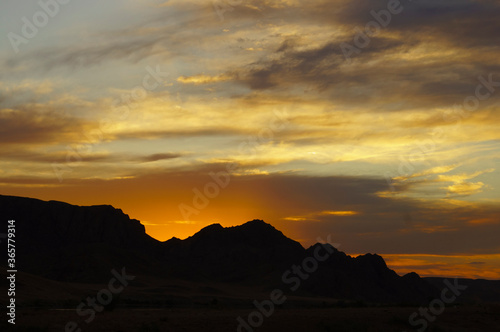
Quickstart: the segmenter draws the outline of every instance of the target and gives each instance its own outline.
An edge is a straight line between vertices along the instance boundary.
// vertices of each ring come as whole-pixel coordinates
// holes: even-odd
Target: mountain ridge
[[[109,205],[77,206],[62,202],[0,195],[0,209],[5,212],[4,216],[15,220],[19,239],[19,265],[23,271],[54,280],[74,282],[92,282],[106,277],[109,273],[110,264],[125,266],[135,273],[168,279],[175,278],[197,282],[218,282],[236,284],[267,290],[283,286],[284,273],[290,269],[307,268],[304,264],[322,248],[330,253],[325,260],[316,262],[314,271],[301,281],[296,294],[307,296],[319,296],[386,303],[423,302],[436,294],[436,288],[416,275],[402,277],[388,267],[381,256],[372,254],[351,257],[329,245],[317,243],[307,248],[287,237],[273,226],[259,219],[255,219],[237,226],[223,227],[219,224],[211,224],[184,240],[174,238],[161,242],[147,235],[141,223]]]

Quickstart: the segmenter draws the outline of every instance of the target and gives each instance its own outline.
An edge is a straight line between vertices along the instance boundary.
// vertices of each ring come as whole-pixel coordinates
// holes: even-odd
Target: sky
[[[141,0],[58,0],[24,1],[4,0],[0,6],[0,193],[86,205],[110,204],[145,224],[147,233],[162,242],[174,236],[183,239],[212,223],[230,226],[261,218],[306,247],[329,237],[347,254],[378,253],[400,274],[414,271],[423,276],[434,276],[500,279],[500,61],[500,2],[491,0],[428,1],[294,0],[271,1],[263,0]]]

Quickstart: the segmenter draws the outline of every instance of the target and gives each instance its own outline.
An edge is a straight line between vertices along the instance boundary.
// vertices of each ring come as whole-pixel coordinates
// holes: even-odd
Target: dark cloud
[[[278,51],[281,55],[278,60],[258,62],[249,66],[248,70],[237,76],[242,81],[247,84],[253,89],[257,90],[277,87],[281,88],[295,84],[299,84],[312,85],[317,87],[321,90],[335,86],[342,85],[360,83],[367,83],[361,75],[356,75],[348,74],[340,68],[346,61],[340,45],[343,41],[335,42],[329,42],[319,47],[303,51],[298,51],[286,45],[286,51]],[[383,38],[373,38],[372,47],[367,48],[363,54],[366,56],[372,56],[376,53],[381,53],[390,49],[399,48],[403,46],[402,42]],[[283,45],[279,49],[283,49]]]
[[[37,144],[69,142],[77,137],[78,133],[84,133],[86,126],[91,125],[88,122],[78,118],[61,114],[54,111],[40,111],[24,109],[5,109],[0,111],[0,145],[15,144]]]
[[[234,31],[259,31],[267,25],[291,24],[299,26],[324,25],[325,29],[344,32],[314,48],[302,42],[300,33],[282,40],[280,46],[269,42],[265,55],[237,68],[227,68],[226,75],[256,91],[272,90],[276,93],[283,91],[294,92],[299,89],[315,92],[339,103],[351,104],[370,103],[373,109],[398,110],[433,106],[442,107],[461,101],[466,96],[474,92],[477,76],[500,70],[495,51],[500,41],[498,33],[500,6],[497,2],[465,0],[457,1],[402,1],[403,12],[392,16],[390,24],[384,29],[392,33],[373,36],[368,46],[352,56],[353,64],[348,67],[341,46],[343,42],[353,45],[356,27],[363,28],[366,23],[375,20],[370,12],[387,9],[387,0],[365,1],[322,1],[292,5],[259,0],[246,2],[225,13],[225,19]],[[38,63],[33,67],[50,69],[56,66],[80,67],[97,65],[109,60],[126,60],[137,62],[155,54],[168,60],[181,55],[186,62],[200,61],[216,50],[208,46],[211,40],[226,40],[221,34],[221,23],[211,7],[186,2],[158,9],[158,13],[141,23],[115,31],[105,31],[89,45],[59,49],[45,49],[8,59],[7,63],[10,67],[32,62]],[[436,48],[443,51],[454,50],[456,55],[419,61],[399,57],[419,47],[431,51]],[[284,35],[265,36],[261,41],[281,40]],[[200,40],[204,40],[205,47],[201,47]],[[231,85],[227,82],[222,84],[227,88]]]
[[[67,156],[71,154],[72,160],[70,161],[75,162],[75,150],[73,150],[68,147],[66,151],[56,152],[42,152],[16,147],[15,148],[9,147],[5,147],[0,153],[0,157],[4,160],[12,160],[22,162],[51,163],[63,163],[67,162]],[[81,160],[79,157],[78,162],[91,162],[112,161],[116,161],[117,159],[107,154],[90,154],[81,152]]]
[[[441,107],[460,102],[467,96],[474,93],[478,76],[500,71],[500,67],[495,59],[500,36],[495,32],[500,30],[500,5],[492,1],[402,1],[403,11],[393,16],[389,25],[371,38],[368,46],[351,55],[352,65],[348,67],[341,46],[344,42],[355,47],[356,28],[363,30],[366,23],[375,20],[370,11],[386,10],[388,1],[335,1],[331,0],[297,5],[277,5],[264,1],[252,1],[250,6],[240,6],[229,14],[230,19],[250,20],[255,19],[262,23],[276,24],[278,12],[282,23],[299,25],[324,24],[326,29],[341,29],[347,33],[313,48],[301,40],[300,34],[287,38],[273,49],[269,49],[267,55],[247,65],[227,72],[235,80],[257,91],[272,90],[276,93],[285,90],[311,89],[336,102],[351,104],[370,104],[373,110],[381,107],[385,110],[394,108],[398,110],[427,107]],[[413,60],[409,53],[418,49],[439,52],[454,52],[447,56],[422,57],[422,61]]]
[[[401,32],[401,40],[422,39],[437,39],[443,42],[461,47],[496,47],[500,41],[499,31],[500,25],[498,18],[500,14],[500,5],[497,1],[491,0],[476,1],[472,0],[429,0],[411,1],[401,0],[398,8],[402,8],[401,13],[390,15],[390,21],[386,28],[392,32]],[[371,1],[357,0],[326,0],[299,4],[295,6],[286,6],[280,8],[283,19],[304,24],[318,23],[334,27],[341,25],[347,28],[364,27],[367,23],[375,19],[371,11],[379,12],[387,9],[389,0],[375,0]],[[274,19],[277,9],[266,7],[263,1],[255,1],[261,8],[261,16],[266,17],[270,20]],[[238,15],[251,15],[250,12],[238,11]]]
[[[124,154],[96,153],[92,153],[92,144],[88,143],[87,147],[85,145],[80,149],[72,149],[69,147],[65,150],[57,152],[42,152],[16,147],[5,147],[0,153],[0,157],[4,160],[13,160],[23,162],[48,163],[57,163],[62,164],[67,163],[70,159],[69,163],[113,163],[120,162],[124,163],[128,162],[137,163],[135,162],[143,163],[180,158],[186,154],[178,153],[160,153],[141,156],[128,155]],[[67,159],[68,155],[72,158]]]
[[[371,110],[406,110],[425,107],[444,107],[463,102],[464,98],[474,94],[479,81],[478,77],[500,72],[500,65],[484,65],[480,61],[458,62],[451,62],[444,58],[428,63],[405,60],[394,62],[383,59],[388,53],[393,57],[404,54],[415,45],[410,41],[373,37],[370,46],[352,56],[353,63],[348,65],[340,46],[341,42],[329,42],[321,46],[303,51],[299,51],[285,43],[278,49],[285,50],[276,53],[279,57],[275,60],[262,59],[236,71],[229,72],[235,80],[257,91],[272,90],[276,93],[283,90],[292,91],[299,88],[312,89],[317,95],[340,103],[365,105],[369,102]],[[377,65],[366,65],[371,61],[376,61]],[[482,107],[490,102],[484,101]]]
[[[182,156],[182,154],[174,153],[156,153],[158,154],[153,154],[141,157],[138,160],[142,162],[151,162],[163,160],[173,159],[178,158]]]
[[[209,128],[205,127],[198,129],[189,129],[167,130],[155,130],[133,131],[126,131],[115,135],[115,139],[123,140],[126,139],[151,139],[170,138],[189,137],[212,136],[226,136],[239,135],[243,132],[235,128],[223,127],[219,127]]]

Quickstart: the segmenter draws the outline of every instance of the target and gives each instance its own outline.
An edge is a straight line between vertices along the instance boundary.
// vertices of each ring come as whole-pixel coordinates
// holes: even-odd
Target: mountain
[[[206,227],[194,235],[184,240],[172,239],[165,243],[165,262],[176,269],[170,272],[188,278],[193,275],[200,279],[218,280],[226,282],[242,282],[268,275],[276,270],[280,270],[289,265],[298,257],[304,253],[304,248],[297,242],[286,237],[272,226],[260,220],[253,220],[240,226],[224,228],[219,224],[214,224]],[[185,273],[180,273],[181,269]]]
[[[438,295],[436,288],[413,272],[402,277],[387,267],[382,257],[371,253],[353,258],[327,244],[316,244],[306,249],[299,243],[288,238],[272,226],[261,220],[253,220],[239,226],[225,228],[218,224],[209,225],[185,240],[174,238],[164,242],[157,241],[146,234],[144,226],[137,220],[131,219],[119,209],[106,205],[81,207],[55,201],[43,201],[35,199],[0,195],[0,209],[4,218],[15,220],[18,269],[26,273],[53,280],[68,282],[101,282],[109,277],[109,269],[124,267],[146,280],[151,277],[161,280],[182,280],[200,284],[209,282],[240,286],[264,292],[278,288],[289,294],[306,297],[319,296],[337,299],[356,300],[381,303],[422,303]]]
[[[460,298],[461,302],[477,304],[488,303],[493,303],[500,304],[500,280],[469,279],[459,278],[457,283],[468,288],[461,293]],[[431,277],[423,278],[437,288],[441,288],[447,278]]]
[[[161,266],[160,262],[155,260],[155,256],[159,254],[161,243],[146,234],[144,226],[137,220],[131,219],[120,210],[108,205],[91,206],[83,207],[55,201],[43,201],[35,199],[0,195],[0,210],[4,219],[9,220],[15,220],[16,230],[16,258],[17,268],[22,271],[54,280],[67,281],[79,281],[92,282],[97,281],[108,275],[110,262],[123,266],[132,266],[147,270],[154,266]]]

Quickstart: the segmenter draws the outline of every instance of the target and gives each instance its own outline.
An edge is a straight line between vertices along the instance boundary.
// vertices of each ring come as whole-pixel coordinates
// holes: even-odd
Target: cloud
[[[336,211],[329,210],[325,211],[315,212],[302,216],[298,216],[288,217],[283,218],[284,220],[297,221],[318,221],[317,217],[324,216],[351,216],[359,214],[359,212],[355,211]]]
[[[466,174],[464,173],[456,175],[439,175],[437,180],[444,182],[453,182],[453,184],[447,187],[447,197],[464,196],[469,196],[481,192],[485,185],[483,182],[473,182],[465,181],[471,179],[483,174],[488,173],[494,172],[494,169],[486,169],[488,170],[478,171],[472,174]]]
[[[181,76],[176,80],[184,84],[195,84],[195,85],[212,83],[226,81],[230,79],[232,77],[225,75],[212,76],[204,75],[193,75],[195,76],[184,77],[186,76]]]
[[[76,151],[80,151],[80,158],[78,159],[78,163],[85,163],[134,162],[145,163],[180,158],[186,154],[180,153],[159,153],[140,156],[132,154],[116,153],[112,153],[105,151],[101,151],[93,152],[90,144],[89,146],[80,150],[75,148],[74,150],[69,148],[54,152],[44,152],[43,150],[25,149],[21,149],[17,147],[13,147],[5,148],[0,154],[3,160],[14,160],[20,162],[58,163],[66,163],[68,154]],[[72,158],[70,162],[76,162]]]
[[[173,153],[156,153],[158,154],[153,154],[142,157],[137,160],[144,162],[152,162],[156,161],[172,159],[181,157],[182,155],[183,154]]]
[[[432,168],[419,172],[405,176],[400,176],[393,178],[394,180],[399,181],[404,181],[413,178],[419,177],[423,177],[429,175],[433,175],[438,174],[447,173],[455,169],[460,166],[457,164],[453,164],[455,165],[449,165],[432,167]]]
[[[446,187],[448,194],[449,197],[462,196],[468,196],[481,192],[483,187],[485,186],[485,184],[481,182],[460,182]]]
[[[21,163],[33,162],[40,163],[66,163],[68,154],[75,151],[68,147],[64,150],[53,152],[54,151],[48,152],[42,149],[36,150],[37,149],[20,148],[16,146],[12,146],[8,147],[5,147],[0,154],[3,160],[10,160],[17,161]],[[107,152],[96,152],[86,151],[86,153],[81,152],[82,158],[77,161],[80,162],[84,162],[89,163],[105,161],[118,161],[116,157]]]
[[[19,100],[21,96],[28,100],[36,98],[40,98],[42,96],[47,95],[54,91],[54,83],[48,80],[43,81],[27,80],[26,79],[20,82],[8,84],[8,83],[0,81],[0,105],[3,107],[10,107],[14,106],[11,103],[15,100]]]
[[[128,139],[132,138],[149,139],[172,138],[188,137],[219,136],[223,136],[236,135],[241,133],[238,129],[234,128],[229,128],[226,127],[222,128],[201,128],[170,130],[157,130],[153,129],[140,131],[130,130],[119,132],[114,134],[115,139]]]
[[[135,4],[126,8],[134,11],[127,11],[127,15],[134,17],[115,27],[111,16],[109,20],[111,24],[96,21],[96,25],[84,33],[79,34],[78,42],[72,35],[61,34],[56,36],[60,41],[47,47],[40,47],[33,51],[26,51],[14,56],[7,57],[3,63],[6,68],[18,70],[26,70],[47,72],[65,68],[71,71],[103,65],[108,65],[110,61],[136,64],[141,61],[155,57],[155,62],[167,62],[181,56],[185,59],[195,59],[202,51],[196,48],[200,44],[200,40],[208,40],[219,31],[220,23],[210,4],[196,4],[185,2],[176,3],[172,2],[165,6],[160,4],[154,5]]]
[[[54,144],[65,141],[70,141],[78,137],[78,133],[82,133],[87,131],[91,124],[87,121],[75,117],[63,115],[53,111],[41,111],[21,109],[0,109],[0,145],[17,144],[32,144],[34,145],[50,143]]]
[[[362,105],[369,103],[373,111],[403,110],[449,106],[462,101],[467,96],[475,92],[477,74],[498,71],[500,67],[494,59],[495,47],[491,41],[498,38],[489,28],[485,37],[482,33],[483,17],[493,20],[500,7],[492,1],[442,1],[438,3],[426,1],[404,5],[404,11],[392,19],[390,26],[371,38],[370,44],[356,57],[354,66],[347,66],[340,44],[353,42],[357,26],[363,27],[367,22],[374,20],[369,11],[387,8],[387,1],[320,1],[313,4],[300,1],[284,2],[277,6],[266,1],[252,1],[238,7],[226,16],[250,23],[240,34],[248,33],[254,36],[254,40],[266,45],[264,55],[249,58],[235,53],[236,65],[229,61],[222,74],[206,75],[202,74],[186,76],[185,81],[198,84],[212,84],[229,78],[255,91],[273,91],[276,95],[287,91],[290,95],[295,91],[304,89],[342,105]],[[484,44],[467,49],[462,45],[451,44],[465,41],[461,38],[453,38],[458,28],[467,32],[470,43],[483,40]],[[328,34],[313,28],[319,22],[329,26],[332,32]],[[257,21],[264,32],[257,30],[251,23]],[[275,17],[279,12],[281,22],[276,22]],[[286,34],[288,28],[296,32]]]

